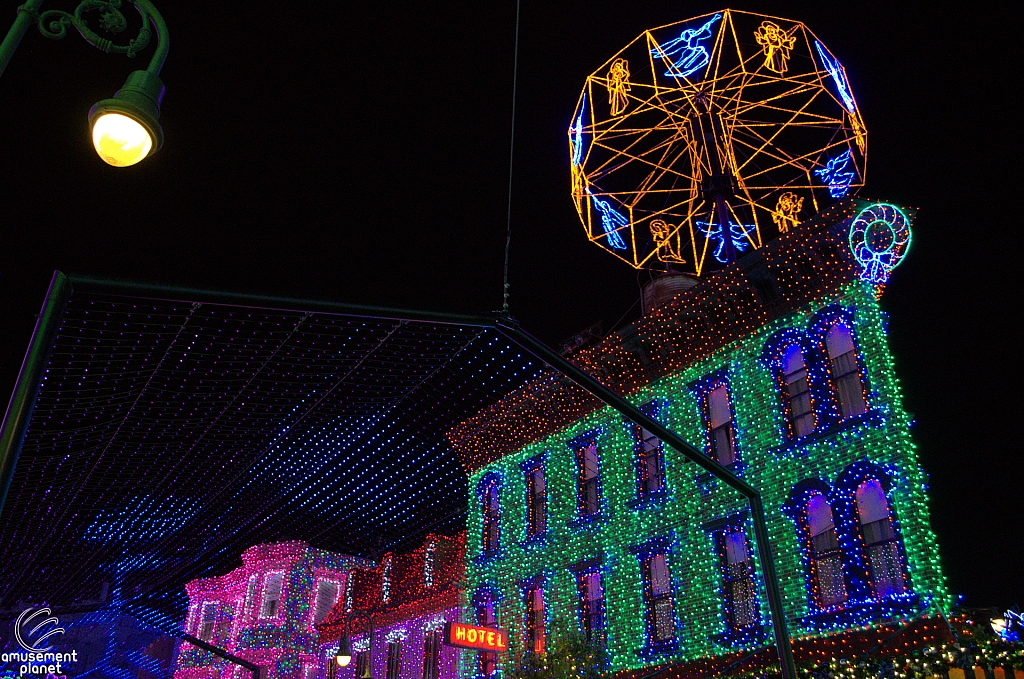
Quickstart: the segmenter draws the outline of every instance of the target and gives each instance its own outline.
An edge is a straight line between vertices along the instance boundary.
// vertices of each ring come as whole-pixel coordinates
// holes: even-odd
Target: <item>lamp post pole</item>
[[[99,101],[88,112],[97,154],[108,164],[121,167],[134,164],[159,149],[163,142],[163,132],[158,120],[165,89],[159,75],[169,51],[169,33],[162,16],[149,0],[131,0],[142,17],[142,26],[137,36],[126,45],[119,45],[93,31],[84,17],[89,12],[99,12],[99,27],[111,34],[122,33],[127,27],[127,20],[120,11],[120,0],[82,0],[72,13],[60,10],[39,11],[44,0],[28,0],[17,9],[17,18],[0,45],[0,77],[5,70],[19,44],[31,25],[35,24],[44,37],[56,40],[64,38],[69,25],[75,28],[86,41],[102,51],[124,54],[132,59],[149,44],[155,31],[157,44],[147,69],[130,73],[124,85],[112,98]]]

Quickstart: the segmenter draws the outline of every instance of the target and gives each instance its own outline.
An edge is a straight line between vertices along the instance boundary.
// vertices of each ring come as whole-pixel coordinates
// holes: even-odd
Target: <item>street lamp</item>
[[[147,69],[132,72],[121,89],[111,98],[97,102],[90,110],[88,115],[94,148],[103,161],[115,167],[126,167],[137,163],[160,149],[165,135],[158,121],[165,89],[159,75],[169,49],[169,37],[165,21],[149,0],[132,0],[142,19],[142,27],[137,36],[126,45],[116,45],[92,31],[83,16],[88,11],[100,12],[99,25],[109,33],[121,33],[127,26],[127,21],[118,9],[118,0],[82,0],[73,14],[59,10],[38,11],[44,0],[29,0],[18,8],[18,17],[0,46],[0,76],[5,69],[18,45],[30,26],[35,23],[43,35],[51,39],[61,39],[66,35],[68,25],[73,26],[87,42],[106,52],[122,53],[132,58],[148,45],[155,30],[157,38],[156,49]]]
[[[367,611],[359,610],[350,610],[346,615],[344,622],[342,635],[339,640],[338,649],[334,658],[334,663],[337,668],[349,666],[353,657],[351,640],[348,633],[348,625],[357,614],[365,617],[367,622],[367,632],[366,637],[368,645],[368,653],[372,655],[374,630],[373,625],[372,614]],[[363,669],[362,675],[357,679],[372,679],[372,660],[367,662]],[[336,676],[336,667],[333,674],[331,675]]]

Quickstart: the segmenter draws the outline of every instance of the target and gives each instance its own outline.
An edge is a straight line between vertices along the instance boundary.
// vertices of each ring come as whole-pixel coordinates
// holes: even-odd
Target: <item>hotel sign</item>
[[[445,626],[445,644],[451,646],[482,651],[505,652],[508,647],[508,637],[506,631],[494,628],[475,626],[459,622],[447,622]]]

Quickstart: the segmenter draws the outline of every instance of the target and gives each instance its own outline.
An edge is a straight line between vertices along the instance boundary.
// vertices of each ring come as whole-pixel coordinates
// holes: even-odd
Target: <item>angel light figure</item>
[[[777,225],[780,233],[786,233],[791,226],[795,227],[800,223],[798,219],[798,214],[802,208],[804,197],[799,197],[793,192],[788,191],[779,196],[776,208],[772,213],[773,222]]]
[[[623,112],[627,107],[628,101],[626,93],[630,90],[628,63],[625,59],[619,58],[612,65],[609,71],[606,85],[609,97],[609,103],[611,107],[611,115],[616,116]]]
[[[717,14],[698,29],[684,29],[679,37],[655,48],[651,52],[655,57],[666,58],[680,55],[665,75],[675,77],[686,77],[705,67],[709,63],[710,57],[707,51],[700,43],[712,36],[711,28],[714,23],[721,18],[721,14]]]
[[[679,252],[678,240],[671,238],[674,227],[663,220],[659,219],[654,219],[650,224],[651,231],[658,249],[657,254],[658,260],[664,263],[685,263]]]
[[[762,45],[765,56],[764,67],[778,74],[784,74],[788,68],[788,60],[790,56],[790,50],[794,47],[796,40],[795,36],[789,35],[773,22],[769,21],[764,21],[754,35],[758,44]]]

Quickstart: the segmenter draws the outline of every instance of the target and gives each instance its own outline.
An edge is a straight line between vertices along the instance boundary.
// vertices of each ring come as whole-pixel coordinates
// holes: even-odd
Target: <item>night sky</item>
[[[367,3],[357,11],[341,9],[349,3],[168,3],[157,2],[171,30],[171,52],[164,71],[164,150],[131,169],[113,169],[100,161],[90,145],[86,113],[95,101],[110,97],[131,70],[146,67],[152,47],[135,60],[100,53],[73,33],[60,43],[30,31],[0,82],[0,149],[6,161],[0,178],[0,391],[10,393],[52,270],[195,287],[448,311],[488,311],[500,308],[507,203],[516,6],[512,3]],[[1022,312],[1016,197],[1021,176],[1013,101],[1019,94],[1015,23],[975,2],[958,11],[912,9],[905,3],[744,2],[733,7],[805,22],[845,66],[869,131],[867,184],[859,195],[919,207],[912,248],[881,301],[890,318],[890,339],[924,468],[931,474],[933,521],[950,586],[969,606],[1024,605],[1022,447],[1016,430],[1023,418],[1019,329],[1012,320]],[[637,273],[587,241],[570,201],[566,130],[586,76],[645,29],[723,8],[706,2],[527,2],[521,7],[510,270],[512,313],[529,331],[553,345],[600,319],[607,331],[639,316]],[[0,2],[4,30],[20,1]]]

